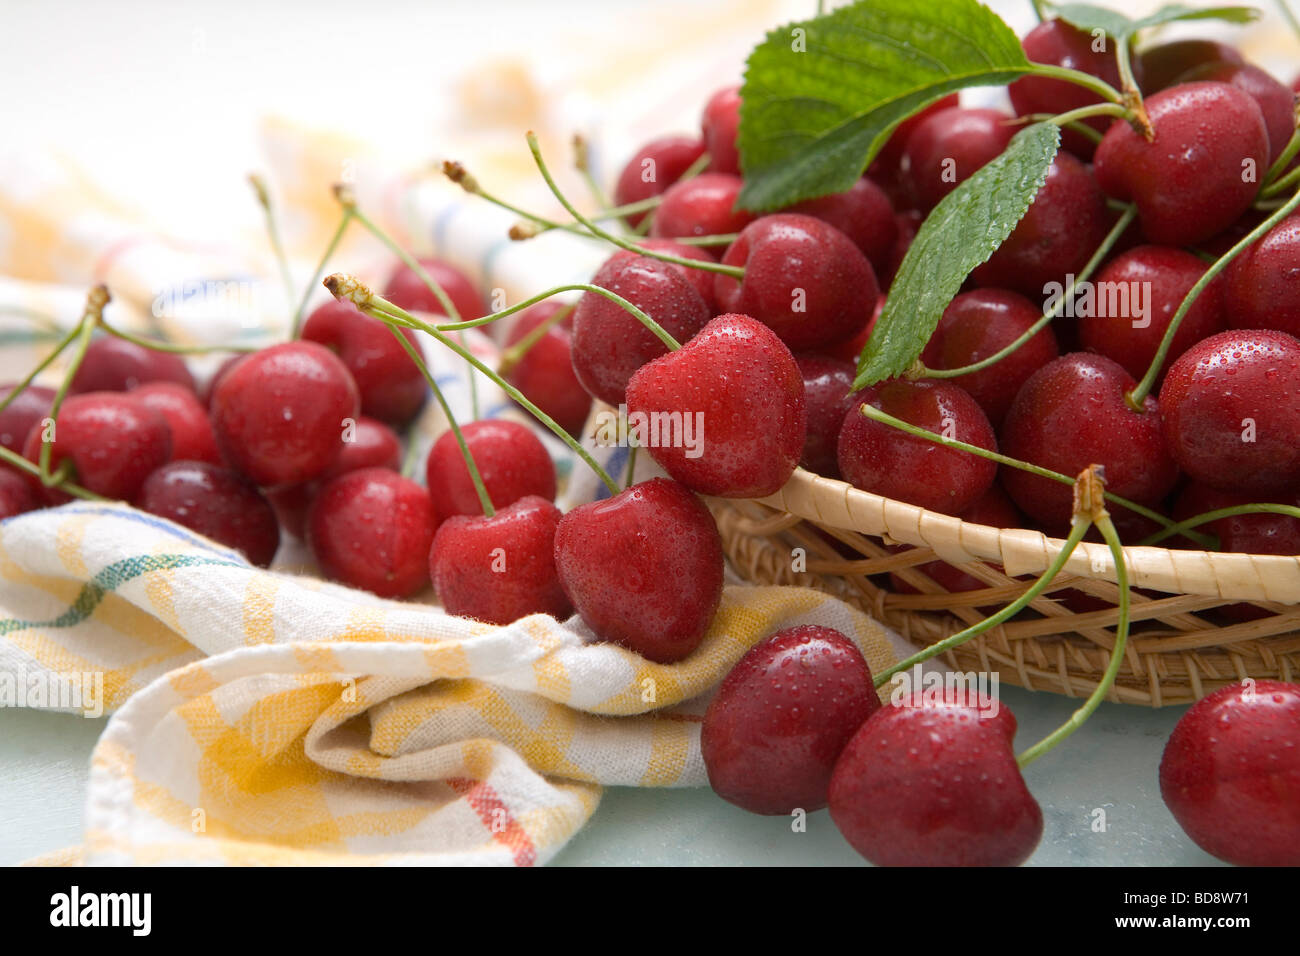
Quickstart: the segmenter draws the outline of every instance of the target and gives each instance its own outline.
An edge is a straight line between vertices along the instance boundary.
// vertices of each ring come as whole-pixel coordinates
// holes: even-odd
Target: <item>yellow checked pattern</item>
[[[451,617],[432,606],[388,601],[317,580],[251,568],[238,555],[167,522],[121,505],[75,503],[10,519],[0,529],[0,669],[33,679],[71,672],[104,672],[105,706],[117,711],[93,753],[83,850],[41,858],[40,863],[483,864],[529,865],[548,861],[595,811],[603,785],[672,787],[704,785],[698,723],[708,693],[751,645],[785,626],[816,622],[853,636],[876,672],[893,661],[887,639],[876,623],[832,598],[801,588],[728,588],[710,633],[695,655],[675,665],[655,665],[615,645],[596,643],[577,618],[565,624],[540,615],[500,628]]]

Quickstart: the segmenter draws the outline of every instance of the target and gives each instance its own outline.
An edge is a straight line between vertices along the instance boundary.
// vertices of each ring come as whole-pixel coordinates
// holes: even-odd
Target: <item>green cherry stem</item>
[[[338,225],[307,286],[304,290],[291,324],[291,339],[295,340],[299,338],[302,324],[305,317],[306,307],[311,294],[321,280],[328,262],[335,252],[354,215],[351,205],[345,205]]]
[[[1171,320],[1158,349],[1143,378],[1127,397],[1128,404],[1135,410],[1141,412],[1146,398],[1154,387],[1160,371],[1163,367],[1179,327],[1201,293],[1227,266],[1235,258],[1300,206],[1300,193],[1298,193],[1215,262],[1190,289]]]
[[[0,403],[0,411],[6,409],[26,388],[30,386],[37,376],[51,365],[58,357],[81,333],[80,323],[70,330],[56,345],[52,352],[48,355],[19,382],[9,392]]]
[[[738,237],[739,233],[698,236],[672,237],[672,241],[689,246],[704,246],[731,245]]]
[[[1095,270],[1105,258],[1136,216],[1136,206],[1130,204],[1077,276],[1071,279],[1062,295],[1044,315],[1020,336],[1001,350],[975,363],[955,369],[930,369],[918,363],[917,371],[908,375],[913,378],[954,378],[980,371],[997,363],[1013,353],[1030,340],[1058,316],[1065,303],[1072,298],[1077,284],[1087,281]]]
[[[254,190],[257,200],[263,211],[268,237],[285,287],[286,303],[292,303],[295,298],[295,287],[293,282],[276,217],[265,182],[261,176],[255,173],[249,175],[248,180]]]
[[[97,326],[103,321],[103,310],[111,298],[106,287],[101,284],[92,289],[88,295],[85,310],[77,328],[76,342],[71,360],[53,399],[47,418],[57,426],[58,413],[70,389],[71,383],[84,359]],[[38,458],[40,480],[47,487],[51,487],[63,480],[50,472],[50,463],[53,440],[42,442]]]
[[[568,303],[530,331],[517,342],[502,352],[498,364],[497,372],[505,378],[523,358],[551,329],[568,318],[576,307],[576,303]]]
[[[580,133],[575,133],[572,138],[572,142],[574,153],[574,165],[584,180],[597,206],[601,213],[607,215],[613,206],[592,173],[590,167],[590,149],[586,138]]]
[[[1151,545],[1172,536],[1184,533],[1188,530],[1224,518],[1252,514],[1276,514],[1300,519],[1300,507],[1277,504],[1248,504],[1217,509],[1191,517],[1153,534],[1138,543],[1144,545]]]
[[[636,254],[687,267],[729,275],[737,279],[743,279],[744,270],[738,267],[686,258],[645,248],[608,232],[581,214],[564,195],[553,178],[542,156],[536,135],[530,131],[526,137],[529,148],[539,171],[553,194],[570,215],[593,235]]]
[[[1292,187],[1300,183],[1300,166],[1298,168],[1283,176],[1262,190],[1260,194],[1262,198],[1269,199],[1284,193]]]
[[[1266,173],[1264,179],[1264,187],[1268,188],[1280,177],[1300,151],[1300,129],[1296,129],[1283,152]]]
[[[1126,118],[1131,114],[1129,109],[1117,103],[1105,103],[1086,106],[1049,117],[1047,121],[1058,126],[1063,126],[1076,123],[1097,116],[1110,116],[1122,118]]]
[[[627,470],[627,474],[624,486],[624,490],[631,488],[634,482],[635,469],[639,445],[632,444],[629,451]]]
[[[470,174],[459,161],[447,161],[442,164],[442,171],[447,178],[458,185],[466,192],[514,214],[540,228],[511,227],[510,238],[518,240],[529,239],[544,231],[561,230],[589,237],[589,233],[574,223],[561,223],[528,211],[493,194],[484,189],[474,176]]]
[[[1027,74],[1066,81],[1090,90],[1109,102],[1124,105],[1124,95],[1102,79],[1081,71],[1047,64],[1031,63]]]
[[[180,355],[197,354],[207,354],[218,352],[250,353],[258,350],[259,346],[201,345],[180,345],[142,337],[118,328],[101,319],[100,327],[108,334],[146,349]]]
[[[38,479],[42,477],[39,466],[8,449],[0,445],[0,460],[21,471]],[[106,501],[107,499],[76,484],[63,478],[57,482],[60,489],[72,496],[80,499],[92,501]],[[56,475],[61,473],[66,476],[65,466],[69,463],[65,460]]]

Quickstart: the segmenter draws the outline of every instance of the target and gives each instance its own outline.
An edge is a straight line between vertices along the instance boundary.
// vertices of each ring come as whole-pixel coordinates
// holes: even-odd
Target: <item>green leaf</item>
[[[1166,5],[1147,17],[1133,20],[1117,12],[1089,4],[1051,4],[1051,12],[1080,29],[1089,31],[1101,29],[1111,36],[1120,39],[1126,39],[1140,30],[1180,21],[1211,19],[1241,24],[1253,21],[1259,17],[1259,11],[1255,8],[1239,6],[1205,7],[1200,8],[1179,4]]]
[[[747,210],[764,211],[850,188],[899,123],[929,103],[964,87],[1007,84],[1032,69],[1015,34],[989,9],[975,0],[864,0],[815,19],[774,29],[750,55],[744,80],[738,143],[746,180],[738,203]]]
[[[1130,18],[1116,11],[1087,4],[1050,4],[1050,12],[1081,30],[1090,32],[1099,28],[1111,37],[1118,38],[1131,34],[1134,28]]]
[[[1000,156],[982,167],[940,202],[923,223],[899,269],[882,313],[859,359],[855,390],[904,373],[919,357],[943,313],[971,271],[987,260],[1012,232],[1042,186],[1059,145],[1060,131],[1053,123],[1037,123],[1019,132]]]

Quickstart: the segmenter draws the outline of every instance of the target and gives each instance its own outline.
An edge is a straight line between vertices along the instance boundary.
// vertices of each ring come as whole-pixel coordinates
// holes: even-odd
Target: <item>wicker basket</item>
[[[1064,544],[1037,532],[980,526],[871,494],[799,469],[780,493],[758,500],[710,499],[725,549],[738,573],[751,582],[807,585],[834,594],[875,616],[919,646],[926,646],[979,621],[1023,592],[1030,584],[1016,576],[1039,576]],[[1300,681],[1300,557],[1211,553],[1151,547],[1125,548],[1132,592],[1132,636],[1111,699],[1152,706],[1189,703],[1226,684],[1248,677]],[[1082,543],[1051,587],[1019,615],[948,653],[944,659],[957,670],[998,671],[1000,679],[1029,689],[1086,697],[1107,666],[1118,616],[1118,592],[1113,557],[1103,544]],[[921,569],[937,557],[987,584],[986,589],[949,593]],[[1244,603],[1261,609],[1264,616],[1235,624],[1212,612],[1217,608]],[[1099,610],[1073,612],[1060,601],[1066,588],[1098,598]],[[891,589],[890,573],[920,593],[906,594]],[[915,546],[898,554],[886,548],[893,543]]]

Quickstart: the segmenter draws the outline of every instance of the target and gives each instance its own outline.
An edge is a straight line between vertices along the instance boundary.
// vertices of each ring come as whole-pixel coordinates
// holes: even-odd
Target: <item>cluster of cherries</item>
[[[0,467],[0,515],[67,501],[66,484],[167,518],[269,564],[284,529],[307,542],[325,576],[385,597],[408,597],[432,584],[447,612],[503,625],[535,613],[581,617],[595,634],[663,664],[684,659],[702,643],[722,596],[723,552],[713,517],[697,494],[750,499],[776,493],[799,466],[863,489],[980,523],[1061,531],[1071,524],[1070,489],[862,415],[865,404],[915,427],[1070,475],[1101,464],[1110,490],[1138,504],[1187,515],[1268,497],[1297,504],[1300,474],[1300,215],[1281,222],[1203,290],[1153,376],[1149,371],[1173,315],[1214,258],[1258,225],[1258,181],[1242,178],[1243,160],[1265,171],[1286,151],[1295,128],[1293,93],[1221,43],[1184,41],[1152,48],[1135,59],[1152,140],[1122,118],[1069,127],[1043,187],[1016,230],[953,301],[914,371],[854,392],[854,366],[910,244],[928,213],[961,182],[1002,152],[1018,128],[1011,113],[960,107],[953,95],[906,121],[853,188],[761,217],[739,209],[739,90],[721,90],[706,103],[701,136],[657,138],[632,156],[614,193],[628,233],[574,306],[547,300],[514,313],[497,378],[563,436],[580,435],[594,400],[653,416],[699,416],[704,454],[672,442],[643,449],[670,475],[618,488],[603,474],[610,496],[560,513],[554,463],[532,430],[502,419],[456,425],[430,449],[423,484],[403,475],[401,434],[430,394],[415,330],[450,332],[436,317],[494,321],[469,279],[436,259],[396,268],[379,298],[357,283],[326,283],[338,298],[311,313],[295,340],[228,360],[202,391],[179,356],[110,334],[91,342],[50,427],[54,391],[29,384],[0,403],[0,444],[41,468]],[[703,723],[704,758],[717,792],[762,814],[826,806],[852,845],[879,863],[1019,863],[1037,845],[1043,822],[1011,752],[1014,716],[983,720],[971,704],[917,699],[882,708],[865,662],[850,640],[827,628],[795,627],[755,646],[724,682]],[[1085,268],[1113,232],[1119,239],[1095,281],[1150,284],[1149,324],[1131,313],[1059,319],[996,362],[961,376],[930,375],[977,364],[1019,340],[1044,314],[1032,299]],[[1062,21],[1046,21],[1023,40],[1029,57],[1119,82],[1114,56]],[[1214,523],[1222,549],[1300,554],[1300,520],[1253,513]],[[1074,111],[1097,101],[1084,89],[1034,77],[1012,84],[1011,101],[1021,115]],[[1242,721],[1296,728],[1297,688],[1263,686],[1279,703]],[[1300,820],[1272,815],[1272,845],[1300,860]],[[1300,781],[1300,754],[1292,751],[1252,770],[1256,779]],[[1212,751],[1213,721],[1201,721],[1168,776]],[[1200,795],[1202,820],[1230,808],[1235,782]],[[1158,530],[1144,515],[1117,510],[1116,521],[1127,536]],[[948,568],[950,588],[983,586]],[[1231,846],[1255,846],[1249,831]]]

